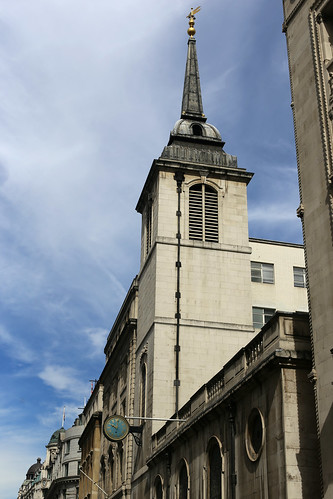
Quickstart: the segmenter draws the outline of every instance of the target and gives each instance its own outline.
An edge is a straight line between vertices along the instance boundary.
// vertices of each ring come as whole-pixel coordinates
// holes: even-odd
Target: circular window
[[[251,461],[256,461],[259,457],[263,447],[264,443],[265,435],[265,431],[264,420],[262,415],[258,408],[253,408],[248,418],[246,426],[246,431],[245,440],[247,455]]]

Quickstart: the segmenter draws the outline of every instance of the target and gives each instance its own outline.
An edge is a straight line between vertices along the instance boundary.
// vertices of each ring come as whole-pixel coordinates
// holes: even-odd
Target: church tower
[[[169,418],[177,413],[180,407],[234,355],[234,354],[253,337],[250,265],[247,207],[247,186],[253,174],[237,166],[237,158],[224,152],[224,143],[216,127],[208,123],[203,111],[194,26],[194,10],[190,15],[190,25],[181,115],[170,134],[169,142],[158,159],[154,160],[138,202],[136,209],[142,215],[141,260],[138,282],[137,363],[136,369],[137,389],[135,414],[153,418]],[[153,434],[163,423],[146,421],[145,428]]]

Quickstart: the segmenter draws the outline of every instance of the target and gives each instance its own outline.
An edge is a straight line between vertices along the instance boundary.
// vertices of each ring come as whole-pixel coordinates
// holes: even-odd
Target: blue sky
[[[0,359],[2,388],[0,398],[0,465],[2,472],[0,499],[14,499],[30,465],[45,454],[45,446],[54,430],[61,426],[62,410],[66,406],[66,427],[70,426],[90,391],[89,379],[98,378],[104,363],[103,349],[105,340],[132,279],[139,268],[140,217],[134,210],[152,160],[160,155],[175,121],[179,118],[187,47],[187,15],[192,5],[182,0],[175,2],[150,0],[113,2],[105,0],[3,0],[0,10],[0,239]],[[197,19],[197,44],[204,110],[209,122],[218,127],[225,142],[225,151],[238,157],[238,165],[256,173],[248,189],[250,236],[301,243],[301,224],[294,213],[299,203],[286,47],[282,31],[282,0],[203,0]]]

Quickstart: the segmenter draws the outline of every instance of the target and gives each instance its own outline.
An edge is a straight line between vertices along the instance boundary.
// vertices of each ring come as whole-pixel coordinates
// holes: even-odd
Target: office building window
[[[254,307],[252,308],[253,320],[253,327],[257,329],[261,329],[275,313],[275,309],[269,308]]]
[[[218,234],[218,194],[216,190],[211,187],[204,184],[196,184],[189,189],[189,239],[202,241],[217,242],[219,241]]]
[[[296,287],[306,288],[305,272],[305,268],[299,267],[293,267],[294,285]]]
[[[251,281],[254,282],[274,284],[274,266],[273,264],[257,262],[252,262],[251,260]]]

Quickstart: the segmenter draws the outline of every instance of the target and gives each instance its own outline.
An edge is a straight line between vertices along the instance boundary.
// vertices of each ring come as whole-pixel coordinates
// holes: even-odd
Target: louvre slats
[[[218,242],[218,196],[216,191],[210,187],[198,184],[190,189],[189,194],[189,239],[202,240],[214,242]]]
[[[218,199],[216,191],[210,191],[206,186],[205,193],[205,241],[218,242]]]
[[[203,215],[202,208],[202,190],[198,191],[199,190],[190,189],[189,200],[189,238],[196,240],[202,240],[203,231],[202,222]]]

